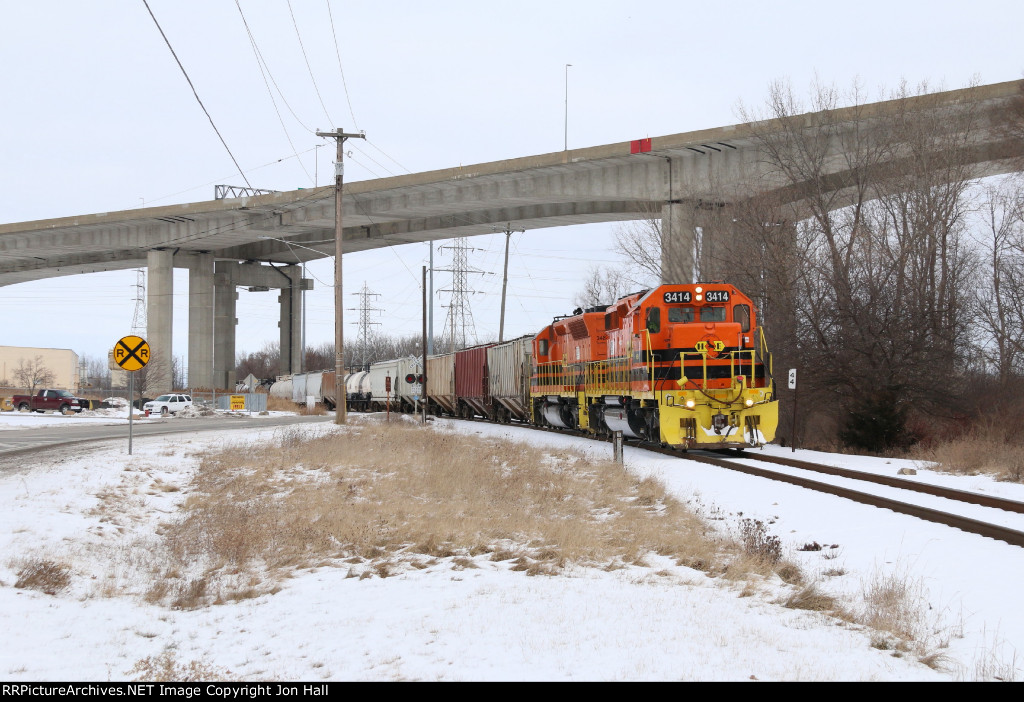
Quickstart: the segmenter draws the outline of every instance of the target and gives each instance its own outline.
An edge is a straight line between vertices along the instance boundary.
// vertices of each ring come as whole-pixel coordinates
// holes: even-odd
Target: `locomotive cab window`
[[[741,331],[745,333],[750,330],[750,307],[747,305],[736,305],[733,309],[733,314],[734,322],[741,324]]]
[[[548,346],[548,339],[538,339],[538,354],[542,356],[547,356],[549,351]]]
[[[700,318],[701,322],[726,322],[726,307],[702,307],[700,311]]]
[[[646,326],[648,333],[655,334],[660,331],[660,308],[652,307],[648,309],[646,320]]]
[[[671,323],[692,323],[694,320],[694,309],[691,307],[670,307],[668,310],[668,321]]]

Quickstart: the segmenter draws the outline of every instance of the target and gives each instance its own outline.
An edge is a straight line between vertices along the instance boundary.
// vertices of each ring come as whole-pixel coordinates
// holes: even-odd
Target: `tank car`
[[[357,371],[347,375],[345,381],[345,389],[348,408],[355,411],[368,411],[372,396],[369,375],[369,371]]]
[[[582,429],[601,436],[620,430],[625,436],[682,448],[738,448],[761,445],[773,440],[778,420],[778,404],[775,398],[771,361],[752,300],[731,285],[715,282],[683,285],[664,285],[622,297],[611,306],[578,311],[572,316],[557,318],[534,338],[530,389],[532,422],[560,427]]]

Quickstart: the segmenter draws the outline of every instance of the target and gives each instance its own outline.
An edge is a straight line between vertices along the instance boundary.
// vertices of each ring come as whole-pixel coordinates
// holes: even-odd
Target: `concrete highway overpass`
[[[528,229],[662,217],[664,233],[663,276],[676,281],[693,278],[694,237],[703,208],[777,189],[782,194],[786,185],[764,172],[758,134],[772,128],[770,122],[738,125],[387,178],[347,183],[344,192],[344,249],[346,253],[401,244],[494,233],[496,228]],[[234,387],[236,287],[280,289],[282,369],[300,370],[302,279],[298,262],[334,255],[334,187],[330,186],[254,196],[0,225],[0,286],[60,276],[147,266],[148,338],[155,368],[170,378],[172,269],[176,267],[189,269],[189,383],[194,387]],[[980,131],[971,153],[980,175],[1007,172],[1010,157],[1021,156],[1021,148],[997,128],[1008,104],[1021,95],[1022,80],[908,99],[931,111],[976,108],[989,127]],[[891,114],[898,108],[894,100],[834,111],[835,121]],[[841,176],[845,161],[838,146],[833,173]],[[804,115],[808,129],[813,129],[819,114]]]

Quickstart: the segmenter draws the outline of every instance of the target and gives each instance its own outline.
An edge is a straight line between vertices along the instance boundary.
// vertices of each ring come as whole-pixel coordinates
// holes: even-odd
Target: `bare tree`
[[[980,210],[984,228],[980,233],[980,246],[984,264],[980,267],[982,284],[977,286],[978,294],[977,317],[984,340],[977,340],[975,347],[995,371],[1000,385],[1004,385],[1013,377],[1021,374],[1024,363],[1024,199],[1019,180],[991,184],[986,188],[984,201]]]
[[[615,243],[613,249],[626,263],[620,275],[629,285],[637,288],[652,287],[660,281],[662,270],[662,258],[663,246],[661,212],[652,208],[644,219],[630,221],[618,225],[614,231]]]
[[[135,393],[143,397],[155,397],[160,394],[168,392],[174,389],[173,381],[174,375],[174,358],[171,359],[171,368],[167,369],[163,361],[151,355],[147,364],[137,371],[130,372],[131,376],[129,386],[133,385]],[[169,382],[172,386],[168,387]]]
[[[307,347],[305,353],[305,363],[304,368],[310,371],[323,370],[330,370],[335,368],[336,359],[335,352],[335,346],[333,342],[323,342],[318,345]]]
[[[818,87],[812,96],[813,119],[806,114],[788,86],[776,83],[769,93],[766,116],[741,112],[753,126],[768,181],[779,184],[774,193],[730,206],[735,226],[743,227],[744,254],[750,257],[743,277],[753,284],[759,274],[766,310],[791,307],[793,317],[787,322],[797,337],[797,352],[812,388],[828,395],[847,412],[847,436],[852,436],[850,422],[891,411],[893,423],[902,424],[902,408],[910,406],[938,412],[947,407],[953,374],[964,345],[967,298],[963,293],[973,262],[965,240],[965,218],[975,177],[968,149],[979,127],[973,110],[912,109],[911,91],[903,85],[895,96],[891,117],[865,111],[862,91],[856,86],[844,97],[832,88]],[[905,441],[898,431],[883,441]],[[926,96],[927,85],[915,91]],[[843,99],[851,105],[840,111]]]
[[[19,359],[18,366],[13,372],[14,381],[20,386],[27,388],[30,394],[34,394],[37,387],[53,386],[55,379],[55,373],[45,365],[42,355],[36,355],[32,360]]]
[[[270,379],[279,375],[280,361],[280,351],[278,342],[267,342],[261,350],[252,353],[240,352],[237,357],[236,368],[236,378],[244,378],[251,374],[260,379]]]
[[[584,282],[584,288],[574,296],[573,302],[578,308],[587,309],[599,306],[606,306],[611,304],[616,300],[629,293],[633,285],[626,274],[619,268],[594,266],[590,268],[588,275]]]
[[[80,360],[84,365],[89,387],[96,389],[109,389],[111,384],[110,379],[111,374],[108,365],[108,360],[104,358],[87,355],[83,355]]]

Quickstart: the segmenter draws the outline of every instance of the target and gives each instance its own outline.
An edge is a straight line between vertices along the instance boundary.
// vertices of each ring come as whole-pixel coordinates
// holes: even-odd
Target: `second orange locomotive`
[[[610,306],[577,311],[573,316],[557,318],[534,338],[530,394],[533,423],[585,430],[602,436],[618,430],[625,436],[682,448],[738,448],[761,445],[773,440],[778,421],[771,362],[753,301],[730,284],[716,283],[665,285],[623,297]]]

